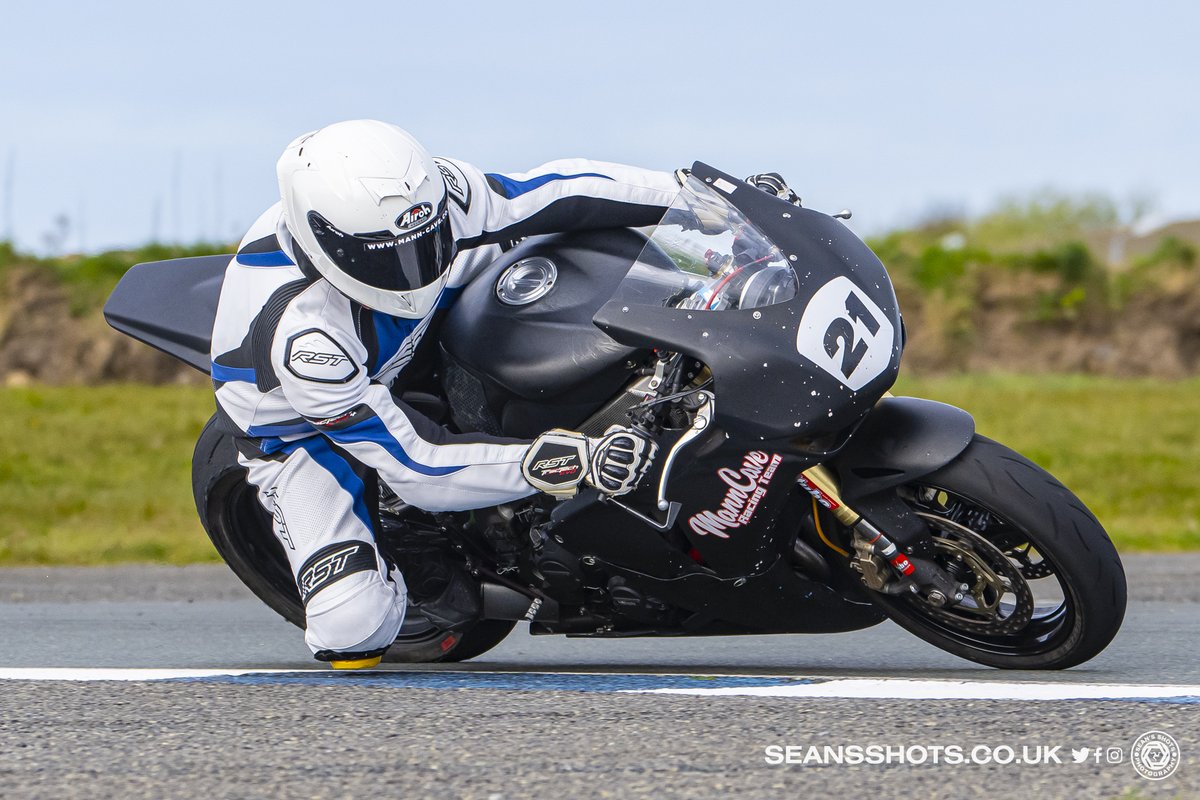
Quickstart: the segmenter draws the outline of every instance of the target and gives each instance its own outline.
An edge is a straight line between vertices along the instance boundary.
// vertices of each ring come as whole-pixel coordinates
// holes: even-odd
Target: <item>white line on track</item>
[[[713,676],[717,685],[703,686],[703,675],[651,675],[641,673],[636,675],[644,683],[642,688],[613,685],[610,691],[638,693],[686,694],[715,697],[728,696],[819,698],[942,699],[1007,700],[1130,699],[1200,700],[1200,685],[1082,684],[1066,682],[972,681],[871,678],[830,679],[751,675],[731,675]],[[326,676],[333,674],[327,669],[181,669],[28,667],[24,668],[0,668],[0,680],[87,681],[115,680],[121,681],[170,680],[237,678],[246,675],[263,676],[269,680],[269,675]],[[536,678],[569,675],[584,681],[595,680],[598,684],[635,676],[610,673],[460,672],[411,672],[384,669],[360,674],[417,678],[421,676],[452,676],[469,682],[473,675],[478,675],[483,686],[487,675],[520,675],[530,680],[529,688],[536,688]],[[700,685],[679,687],[679,678],[695,678]],[[720,686],[720,678],[738,678],[737,686]],[[654,678],[662,678],[669,686],[653,687]],[[755,678],[762,678],[762,685],[755,685]]]
[[[649,674],[551,672],[413,671],[384,669],[357,674],[387,679],[424,681],[448,678],[468,683],[477,675],[481,688],[488,686],[488,677],[519,676],[529,680],[518,688],[537,690],[539,675],[548,679],[575,678],[580,688],[596,683],[595,690],[623,693],[677,694],[703,696],[741,696],[801,698],[1013,700],[1121,700],[1140,699],[1173,702],[1200,702],[1200,685],[1124,684],[926,680],[876,678],[830,679],[798,676]],[[325,678],[337,674],[327,669],[186,669],[130,668],[0,668],[0,680],[37,681],[130,681],[195,680],[261,676],[286,675],[290,677]],[[622,679],[636,678],[644,688],[630,688]],[[679,687],[679,679],[695,679],[698,685]],[[738,685],[720,685],[721,678],[736,679]],[[661,678],[666,686],[654,687],[654,678]],[[706,678],[718,684],[705,686]]]
[[[227,669],[171,669],[149,668],[0,668],[0,680],[53,681],[147,681],[177,679],[196,679],[216,677],[266,674],[292,674],[303,670]]]

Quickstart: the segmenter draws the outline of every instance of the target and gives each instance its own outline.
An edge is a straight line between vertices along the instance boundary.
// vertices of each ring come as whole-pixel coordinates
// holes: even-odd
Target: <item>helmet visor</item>
[[[455,254],[455,243],[449,222],[446,202],[444,199],[438,212],[431,221],[416,229],[398,234],[387,231],[368,233],[348,233],[340,230],[314,210],[308,213],[308,222],[323,252],[344,274],[372,288],[387,291],[412,291],[434,283],[448,267]]]

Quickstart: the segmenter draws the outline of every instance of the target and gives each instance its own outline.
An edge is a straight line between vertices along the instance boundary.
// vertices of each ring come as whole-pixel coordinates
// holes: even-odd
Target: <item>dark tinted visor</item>
[[[448,218],[447,204],[444,200],[433,220],[420,228],[397,235],[390,232],[360,233],[353,234],[341,231],[314,210],[308,213],[308,222],[323,251],[343,273],[373,288],[388,291],[412,291],[432,283],[447,269],[455,254],[455,244]]]

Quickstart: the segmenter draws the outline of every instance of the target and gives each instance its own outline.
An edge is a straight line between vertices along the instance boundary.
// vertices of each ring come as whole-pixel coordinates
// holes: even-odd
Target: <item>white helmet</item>
[[[276,164],[286,226],[302,252],[296,252],[297,260],[306,257],[316,271],[346,296],[370,308],[398,317],[421,318],[432,310],[447,280],[448,268],[455,255],[455,242],[448,218],[447,195],[442,175],[429,153],[407,132],[396,126],[372,120],[358,120],[333,124],[293,141]]]

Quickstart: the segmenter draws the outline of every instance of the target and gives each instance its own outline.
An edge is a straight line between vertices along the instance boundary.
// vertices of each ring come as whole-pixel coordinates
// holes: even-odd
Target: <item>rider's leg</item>
[[[375,532],[378,528],[377,486],[373,475],[332,447],[324,437],[316,436],[293,442],[275,456],[240,460],[249,471],[248,480],[258,488],[260,501],[274,518],[275,532],[285,550],[305,606],[306,624],[305,640],[318,659],[332,661],[335,666],[373,666],[381,653],[394,641],[405,615],[406,588],[398,570],[390,570],[376,547]]]

